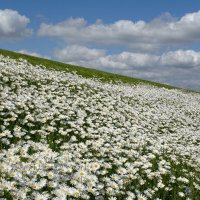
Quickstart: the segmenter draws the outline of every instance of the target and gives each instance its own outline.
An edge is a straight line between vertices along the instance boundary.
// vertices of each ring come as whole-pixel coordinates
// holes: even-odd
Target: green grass
[[[170,89],[179,89],[184,91],[185,92],[189,92],[200,93],[200,92],[198,92],[181,88],[165,84],[158,83],[156,82],[139,79],[122,75],[110,73],[94,69],[92,69],[84,67],[76,66],[64,63],[46,59],[23,54],[10,51],[2,49],[0,49],[0,54],[1,54],[5,56],[9,56],[10,58],[17,59],[21,58],[25,59],[30,63],[33,65],[44,65],[46,68],[58,70],[71,72],[74,71],[79,75],[86,78],[93,78],[93,77],[101,79],[102,82],[111,82],[115,84],[116,83],[120,81],[124,83],[131,84],[143,84]]]

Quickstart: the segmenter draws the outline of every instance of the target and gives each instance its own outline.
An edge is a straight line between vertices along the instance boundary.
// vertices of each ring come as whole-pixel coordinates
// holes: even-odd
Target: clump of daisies
[[[0,55],[0,198],[5,199],[30,199],[43,200],[52,199],[56,200],[75,199],[107,199],[111,200],[118,199],[130,200],[135,199],[143,200],[150,199],[197,199],[200,195],[200,129],[199,125],[200,119],[200,95],[142,85],[130,85],[103,83],[97,80],[83,78],[73,73],[52,70],[48,70],[43,66],[34,66],[22,59],[16,60]]]

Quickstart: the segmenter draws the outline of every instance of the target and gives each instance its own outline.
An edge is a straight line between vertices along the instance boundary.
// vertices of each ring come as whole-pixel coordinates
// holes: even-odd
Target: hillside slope
[[[143,84],[166,88],[169,89],[179,89],[190,92],[190,90],[188,90],[169,85],[159,83],[145,80],[137,79],[138,78],[129,77],[117,74],[114,74],[94,69],[76,66],[59,62],[46,59],[23,54],[0,49],[0,54],[4,55],[5,56],[9,56],[10,58],[17,59],[21,58],[26,60],[30,63],[34,65],[43,65],[48,69],[52,69],[70,72],[75,72],[79,75],[85,78],[93,78],[95,77],[99,79],[103,82],[105,82],[118,83],[119,81],[123,83],[134,84]]]
[[[5,52],[0,57],[0,197],[7,199],[35,199],[39,200],[50,199],[60,200],[69,199],[141,199],[177,199],[191,199],[198,200],[200,196],[200,113],[200,95],[196,93],[187,93],[180,90],[163,88],[147,84],[113,84],[83,77],[75,73],[70,68],[63,70],[55,70],[63,67],[58,62],[51,62],[51,66],[43,65],[46,60],[34,66],[34,57],[27,57],[30,62],[21,58],[16,60],[4,56]],[[11,53],[13,58],[20,55]]]

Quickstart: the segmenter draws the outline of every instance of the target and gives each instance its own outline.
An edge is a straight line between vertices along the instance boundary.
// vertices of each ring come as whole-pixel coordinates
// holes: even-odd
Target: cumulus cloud
[[[107,55],[105,51],[101,49],[92,49],[85,47],[76,45],[72,45],[62,49],[57,49],[54,53],[54,58],[61,61],[72,64],[77,65],[99,69],[121,74],[159,82],[178,86],[192,89],[199,90],[200,86],[199,78],[200,70],[200,53],[192,50],[188,50],[186,51],[182,50],[172,51],[166,52],[160,55],[156,55],[148,53],[139,53],[127,52],[127,51],[119,53],[120,54]]]
[[[102,49],[88,48],[83,46],[77,45],[72,45],[70,46],[65,47],[67,48],[60,49],[56,49],[54,52],[54,57],[58,60],[68,63],[76,65],[84,66],[93,68],[112,68],[127,67],[127,65],[117,61],[111,58],[113,57],[105,54],[106,51]]]
[[[4,10],[0,10],[0,40],[11,39],[17,39],[25,37],[31,34],[32,32],[32,30],[28,29],[27,26],[30,21],[30,19],[25,16],[21,15],[16,11],[14,10],[6,9]]]
[[[18,50],[20,51],[15,51],[22,54],[32,55],[31,56],[44,58],[49,59],[51,58],[49,56],[45,56],[38,53],[25,50]]]
[[[105,24],[99,21],[93,24],[88,24],[84,18],[71,18],[64,21],[56,24],[52,24],[42,23],[38,32],[38,36],[46,36],[59,38],[64,40],[68,43],[84,43],[93,44],[116,45],[124,45],[133,49],[138,50],[150,51],[164,46],[165,47],[175,46],[193,42],[199,40],[200,40],[200,11],[192,13],[188,13],[179,19],[174,18],[169,14],[164,15],[149,22],[142,21],[120,20],[115,22],[111,24]]]
[[[60,49],[55,50],[55,54],[57,59],[59,59],[63,61],[69,62],[80,61],[86,61],[95,60],[99,58],[100,57],[105,56],[105,52],[104,50],[92,49],[82,46],[77,45],[73,45],[71,46],[67,46],[66,48]]]
[[[192,50],[188,50],[184,51],[182,50],[178,50],[174,52],[168,52],[163,54],[160,59],[160,64],[164,66],[168,66],[184,68],[199,67],[200,67],[200,52],[197,52]]]
[[[122,69],[149,67],[152,68],[156,66],[163,67],[187,68],[191,68],[200,67],[200,53],[192,50],[182,50],[172,51],[166,52],[160,55],[156,55],[148,53],[139,53],[129,52],[125,51],[118,54],[106,55],[106,50],[92,48],[92,49],[83,46],[77,45],[72,45],[62,49],[56,49],[54,53],[54,57],[59,60],[70,63],[91,67]]]

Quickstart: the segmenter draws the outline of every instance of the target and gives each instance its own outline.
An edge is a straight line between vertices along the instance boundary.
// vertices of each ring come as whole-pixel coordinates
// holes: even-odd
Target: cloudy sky
[[[200,5],[198,1],[194,0],[150,0],[83,0],[42,0],[38,1],[32,0],[1,0],[0,7],[0,48],[43,57],[77,65],[89,67],[111,72],[159,82],[199,91],[200,91]]]

